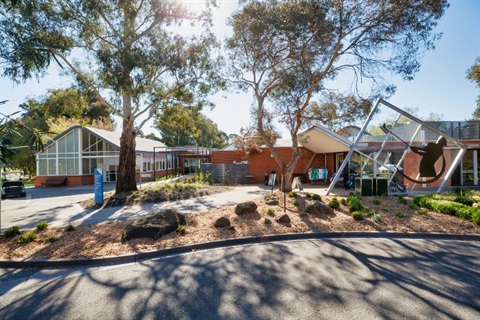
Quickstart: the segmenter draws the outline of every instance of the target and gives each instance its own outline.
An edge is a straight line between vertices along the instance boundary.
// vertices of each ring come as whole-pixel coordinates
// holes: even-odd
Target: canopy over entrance
[[[299,141],[302,146],[310,150],[315,153],[333,153],[346,152],[350,150],[352,142],[340,135],[320,125],[316,125],[305,131],[299,134]]]

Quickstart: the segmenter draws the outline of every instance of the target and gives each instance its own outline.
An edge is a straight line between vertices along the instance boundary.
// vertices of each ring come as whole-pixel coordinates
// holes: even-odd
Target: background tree
[[[201,106],[194,106],[174,105],[163,109],[165,110],[157,117],[156,124],[156,128],[160,131],[161,135],[160,141],[167,145],[172,147],[177,146],[198,146],[210,148],[222,148],[228,144],[228,136],[223,132],[219,130],[216,124],[200,112]]]
[[[194,104],[205,97],[215,82],[213,78],[215,69],[211,62],[209,48],[214,45],[214,38],[208,30],[200,34],[188,36],[184,32],[180,34],[180,29],[193,27],[181,25],[183,21],[188,20],[205,28],[209,25],[210,10],[197,15],[187,13],[181,2],[172,0],[160,1],[124,0],[70,0],[63,1],[41,0],[35,2],[23,1],[8,11],[3,11],[1,25],[8,26],[16,32],[8,32],[6,27],[1,30],[3,34],[0,43],[8,45],[17,35],[18,31],[26,30],[34,35],[45,33],[46,37],[38,40],[45,49],[47,59],[52,56],[63,66],[70,70],[94,91],[99,101],[109,106],[111,112],[122,118],[122,133],[120,141],[120,156],[116,189],[116,193],[136,190],[135,171],[135,128],[141,129],[144,123],[160,109],[177,101],[186,104]],[[4,73],[12,77],[28,76],[30,69],[23,69],[14,65]],[[5,49],[3,56],[7,62],[14,58]],[[71,48],[75,48],[75,55],[71,54]],[[22,36],[22,40],[29,40]]]
[[[35,131],[28,128],[34,128],[42,132],[41,141],[45,143],[55,136],[73,126],[78,125],[92,127],[106,130],[113,131],[115,126],[114,120],[110,117],[107,106],[98,103],[92,96],[80,91],[76,88],[63,89],[51,90],[48,95],[36,99],[32,98],[23,103],[20,107],[23,111],[21,115],[15,118],[15,121],[22,124],[22,127],[18,128],[16,133],[12,132],[4,136],[3,140],[8,139],[9,144],[14,152],[10,153],[6,158],[10,167],[20,169],[31,176],[35,175],[36,171],[36,162],[35,153],[39,149],[28,148],[29,144],[27,142],[33,138],[32,136]]]
[[[249,1],[227,21],[235,33],[227,41],[231,61],[230,78],[240,89],[253,91],[255,98],[254,110],[257,130],[282,170],[284,176],[282,190],[290,190],[293,171],[301,154],[297,134],[305,123],[305,116],[316,114],[311,112],[313,99],[318,96],[327,96],[332,92],[345,97],[347,93],[330,90],[326,87],[342,72],[349,71],[352,79],[351,94],[358,96],[355,103],[366,110],[370,108],[366,100],[373,101],[373,96],[393,94],[394,88],[385,85],[379,71],[386,70],[400,75],[410,81],[419,69],[421,52],[433,48],[433,42],[439,37],[432,31],[448,5],[446,1],[371,1],[367,0],[349,1],[334,0],[320,1],[307,0],[295,1]],[[277,152],[264,131],[269,116],[285,124],[292,138],[292,159],[288,164]],[[359,79],[370,79],[371,87],[366,97],[361,96],[357,84]],[[322,116],[332,112],[318,112],[321,108],[336,107],[341,104],[318,104],[317,113]]]
[[[479,57],[474,65],[468,70],[467,77],[470,80],[476,83],[477,86],[480,90],[480,57]],[[473,119],[476,120],[480,120],[480,93],[476,101],[477,102],[477,106],[475,110],[472,115]]]

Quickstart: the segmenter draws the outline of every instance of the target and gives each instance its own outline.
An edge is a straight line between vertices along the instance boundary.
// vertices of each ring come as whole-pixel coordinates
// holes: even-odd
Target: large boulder
[[[333,209],[331,208],[327,205],[320,201],[316,200],[310,202],[306,205],[305,210],[307,213],[318,214],[333,214]]]
[[[240,215],[242,215],[250,213],[255,213],[257,209],[257,206],[255,202],[251,201],[246,201],[248,202],[238,203],[235,209],[235,214]]]
[[[220,217],[222,218],[218,218],[214,224],[215,227],[218,228],[226,227],[230,227],[231,223],[229,219],[225,217]]]
[[[163,236],[176,230],[179,225],[186,225],[186,220],[184,215],[179,213],[176,210],[168,209],[167,210],[142,218],[136,220],[126,226],[122,235],[122,242],[138,238],[150,238],[155,240]]]
[[[287,215],[289,214],[285,214],[283,215],[277,219],[277,222],[283,223],[287,223],[287,224],[291,222],[291,220],[289,216]]]

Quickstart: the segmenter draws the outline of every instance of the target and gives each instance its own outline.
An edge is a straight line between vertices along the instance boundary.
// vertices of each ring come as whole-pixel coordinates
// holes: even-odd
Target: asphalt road
[[[480,243],[442,240],[361,239],[307,240],[225,248],[173,256],[131,264],[91,268],[0,270],[0,319],[480,319]]]

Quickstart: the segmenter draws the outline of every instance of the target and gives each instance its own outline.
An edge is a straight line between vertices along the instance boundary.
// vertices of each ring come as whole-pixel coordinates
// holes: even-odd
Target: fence
[[[200,165],[204,173],[208,172],[212,174],[213,182],[216,183],[223,183],[230,184],[228,183],[243,184],[248,184],[249,168],[249,164],[207,164],[209,163]]]

